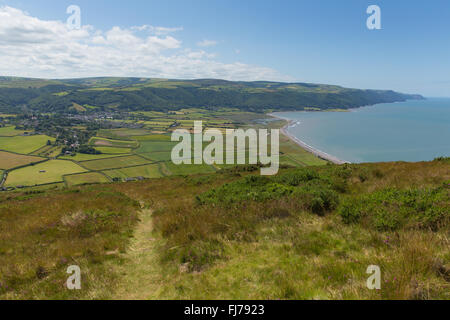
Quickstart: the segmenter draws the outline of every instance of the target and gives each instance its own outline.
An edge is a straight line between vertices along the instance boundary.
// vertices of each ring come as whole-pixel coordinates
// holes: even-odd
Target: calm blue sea
[[[401,161],[428,161],[440,156],[450,156],[450,99],[444,98],[429,98],[425,100],[415,100],[399,103],[380,104],[373,106],[356,109],[349,112],[289,112],[277,113],[277,115],[296,121],[298,123],[288,129],[291,134],[313,147],[343,160],[355,163],[366,162]]]

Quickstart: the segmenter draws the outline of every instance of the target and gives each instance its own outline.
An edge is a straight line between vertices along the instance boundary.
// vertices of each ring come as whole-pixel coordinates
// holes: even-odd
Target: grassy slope
[[[448,220],[450,164],[447,160],[425,163],[395,163],[343,166],[330,165],[308,169],[283,169],[276,188],[259,185],[259,178],[249,184],[253,193],[246,191],[249,173],[236,171],[189,177],[170,177],[149,181],[73,188],[69,190],[39,194],[11,193],[0,194],[0,229],[0,272],[0,298],[48,297],[73,298],[62,286],[67,276],[62,270],[68,264],[80,263],[85,271],[85,288],[76,295],[82,298],[175,298],[334,299],[427,299],[432,298],[449,299],[450,256],[448,250]],[[357,222],[344,223],[342,212],[348,198],[354,203],[366,203],[369,208],[371,201],[400,221],[400,225],[378,224],[379,220],[389,222],[389,216],[383,216],[381,212],[370,212]],[[129,217],[123,231],[110,233],[110,227],[120,228],[116,220],[137,212],[135,204],[129,207],[127,198],[139,203],[143,209],[130,246],[124,232],[135,224]],[[383,283],[380,292],[366,289],[366,269],[371,263],[381,266]],[[401,206],[384,196],[386,188],[395,188],[406,202]],[[318,199],[326,200],[336,194],[336,202],[324,211]],[[418,213],[403,219],[397,214],[402,206]],[[71,245],[65,244],[68,238],[66,232],[88,232],[86,236],[70,237]],[[225,183],[236,192],[225,192],[233,201],[221,196],[222,187]],[[436,189],[432,194],[410,193],[409,189]],[[24,251],[13,249],[18,245],[28,249]],[[279,192],[293,187],[294,193]],[[86,215],[94,218],[85,223]],[[445,210],[430,212],[430,208]],[[206,193],[212,189],[217,193]]]

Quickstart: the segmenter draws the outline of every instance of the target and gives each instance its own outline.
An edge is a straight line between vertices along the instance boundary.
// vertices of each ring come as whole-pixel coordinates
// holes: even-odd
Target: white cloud
[[[203,47],[211,47],[217,45],[217,41],[204,39],[204,40],[201,41],[197,43],[198,46]]]
[[[84,26],[79,30],[69,30],[64,22],[41,20],[15,8],[4,6],[0,8],[0,75],[9,75],[29,77],[60,78],[68,78],[98,76],[124,76],[180,78],[217,78],[233,80],[290,80],[272,69],[239,63],[223,63],[215,60],[215,55],[201,50],[193,50],[189,48],[183,48],[181,40],[175,38],[172,34],[183,29],[181,27],[173,28],[147,26],[133,27],[126,29],[117,26],[105,32],[90,26]]]

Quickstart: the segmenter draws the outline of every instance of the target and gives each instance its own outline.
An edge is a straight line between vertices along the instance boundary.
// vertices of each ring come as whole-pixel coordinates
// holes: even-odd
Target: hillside
[[[200,107],[210,109],[222,107],[236,108],[247,111],[260,112],[275,110],[301,110],[305,108],[333,109],[337,108],[345,109],[380,103],[403,101],[410,99],[422,99],[421,95],[410,95],[389,91],[352,89],[329,85],[300,83],[260,82],[235,82],[211,79],[193,80],[146,79],[136,78],[100,78],[52,80],[0,77],[0,112],[8,113],[29,112],[49,112],[66,113],[89,112],[113,110],[120,111],[158,111],[177,110],[188,107]]]
[[[277,177],[263,178],[251,167],[230,168],[216,173],[185,177],[168,177],[146,181],[73,187],[61,190],[0,193],[0,299],[71,299],[75,298],[92,299],[104,298],[121,299],[450,299],[449,213],[450,209],[450,159],[438,159],[432,162],[414,163],[384,163],[340,166],[332,165],[304,168],[284,168]],[[66,267],[75,264],[82,269],[82,291],[65,290]],[[370,265],[379,265],[382,273],[382,290],[368,290],[366,269]]]

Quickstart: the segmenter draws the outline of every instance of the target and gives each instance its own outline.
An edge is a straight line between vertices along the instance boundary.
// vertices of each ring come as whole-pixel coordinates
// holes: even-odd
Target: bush
[[[396,230],[403,227],[426,228],[437,230],[448,220],[450,209],[449,192],[443,187],[439,187],[431,190],[425,189],[399,190],[391,188],[379,191],[354,199],[345,201],[339,208],[338,212],[345,224],[356,223],[364,219],[368,225],[381,231]]]

